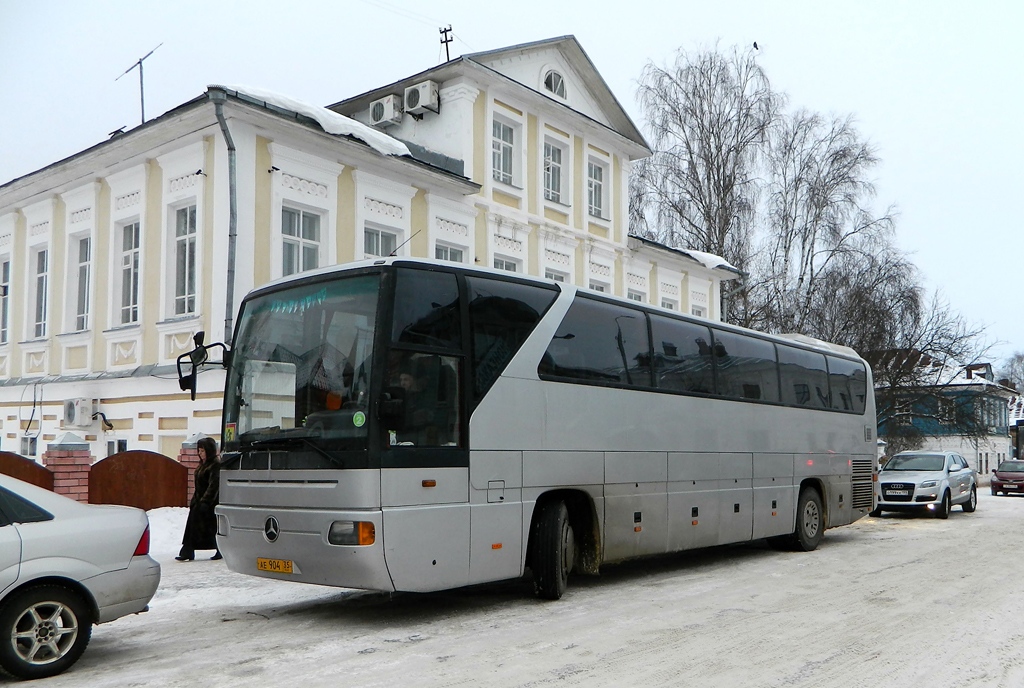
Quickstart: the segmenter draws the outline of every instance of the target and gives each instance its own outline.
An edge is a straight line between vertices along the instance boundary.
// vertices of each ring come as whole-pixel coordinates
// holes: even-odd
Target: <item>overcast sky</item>
[[[150,0],[0,0],[0,185],[105,140],[110,131],[140,124],[139,71],[115,79],[157,45],[161,46],[144,63],[147,120],[201,94],[210,83],[246,84],[326,105],[408,76],[443,61],[438,28],[453,25],[452,56],[570,34],[575,35],[635,123],[643,127],[635,100],[635,84],[645,63],[670,64],[677,49],[760,45],[758,58],[776,89],[789,95],[790,106],[855,118],[862,137],[873,143],[882,162],[874,173],[879,211],[892,204],[898,211],[898,243],[911,254],[928,282],[974,323],[985,326],[996,359],[1024,349],[1024,319],[1015,305],[1015,256],[1021,245],[1018,200],[1024,196],[1024,159],[1021,28],[1024,24],[1024,4],[1017,0],[972,2],[930,1],[692,1],[518,0],[509,4],[476,0],[350,0],[294,2],[189,0],[155,2]]]

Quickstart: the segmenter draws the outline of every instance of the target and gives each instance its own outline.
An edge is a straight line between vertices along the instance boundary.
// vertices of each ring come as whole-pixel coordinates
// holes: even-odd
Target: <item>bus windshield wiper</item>
[[[312,449],[338,467],[344,468],[344,462],[321,447],[310,439],[307,430],[303,428],[297,428],[290,430],[279,430],[271,436],[259,437],[268,433],[259,431],[244,433],[238,438],[243,441],[249,440],[248,444],[249,448],[280,446],[288,447],[297,444],[302,444]]]

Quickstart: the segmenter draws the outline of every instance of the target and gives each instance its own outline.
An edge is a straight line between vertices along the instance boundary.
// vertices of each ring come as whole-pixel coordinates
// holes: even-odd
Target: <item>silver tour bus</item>
[[[432,591],[523,576],[529,569],[538,595],[555,600],[564,593],[570,573],[595,574],[604,563],[767,537],[772,544],[808,551],[816,548],[826,529],[854,522],[873,509],[875,470],[875,412],[870,368],[852,350],[807,338],[771,336],[549,281],[455,264],[388,257],[296,275],[250,292],[242,304],[230,353],[226,351],[218,544],[231,571],[278,579],[382,591]],[[197,349],[178,360],[182,389],[192,388],[211,347],[197,338]]]

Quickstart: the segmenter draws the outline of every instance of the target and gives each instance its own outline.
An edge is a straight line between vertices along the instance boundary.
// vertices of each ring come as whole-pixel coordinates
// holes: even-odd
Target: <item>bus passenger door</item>
[[[517,451],[477,451],[470,455],[470,502],[471,522],[469,583],[476,583],[513,578],[523,574],[523,528],[522,479],[523,464],[522,453]]]
[[[421,592],[458,587],[467,584],[469,571],[470,515],[468,500],[468,467],[413,468],[382,468],[381,482],[384,552],[389,573],[397,590]]]

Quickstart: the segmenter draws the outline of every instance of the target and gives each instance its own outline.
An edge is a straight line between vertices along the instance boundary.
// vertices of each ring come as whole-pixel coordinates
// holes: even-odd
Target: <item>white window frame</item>
[[[522,271],[520,261],[495,254],[492,265],[493,265],[494,269],[517,273],[521,273]]]
[[[679,311],[678,302],[672,299],[662,298],[661,301],[661,307],[666,310]]]
[[[366,223],[364,226],[363,237],[363,249],[364,257],[368,258],[381,257],[389,257],[393,252],[396,256],[399,248],[402,244],[402,235],[400,231],[372,223]],[[389,250],[384,245],[384,237],[388,237],[393,242],[393,246]],[[367,242],[374,244],[374,250],[368,250]]]
[[[610,179],[608,164],[590,155],[587,160],[587,208],[589,216],[603,220],[608,220],[610,216],[608,205],[608,194]]]
[[[281,204],[280,217],[281,221],[280,230],[281,252],[281,275],[285,276],[306,272],[324,266],[324,227],[325,223],[324,212],[317,210],[313,210],[291,202],[285,202]],[[296,234],[292,235],[285,232],[285,213],[293,213],[297,215]],[[316,237],[312,239],[304,236],[305,222],[306,217],[316,218]],[[294,247],[295,269],[290,272],[286,271],[287,256],[289,251],[288,247]],[[316,264],[311,266],[306,263],[309,249],[315,250]]]
[[[199,279],[197,263],[199,257],[198,242],[199,237],[198,224],[198,205],[194,198],[184,203],[171,207],[170,233],[173,248],[170,253],[172,264],[171,277],[173,284],[171,313],[176,317],[193,315],[197,312],[198,300],[198,285]],[[184,210],[186,214],[186,234],[179,234],[178,220]],[[182,248],[184,246],[184,270],[182,271]],[[188,220],[189,210],[192,214],[190,227]],[[180,282],[184,276],[184,285]]]
[[[74,269],[69,271],[70,291],[72,298],[73,308],[69,308],[70,322],[70,332],[81,332],[91,329],[91,313],[92,269],[94,254],[94,243],[89,233],[73,235],[70,242],[69,263],[73,261]],[[81,253],[83,242],[88,242],[87,255],[83,261]]]
[[[141,257],[141,219],[135,218],[116,223],[116,242],[118,259],[116,285],[116,322],[118,326],[134,325],[140,323]],[[126,249],[125,242],[126,231],[134,227],[134,245]],[[126,275],[129,282],[130,297],[125,294]]]
[[[464,247],[452,245],[438,241],[435,245],[435,259],[458,263],[465,263],[466,250]],[[458,258],[452,258],[453,252],[458,252]]]
[[[8,342],[10,335],[10,292],[11,260],[9,255],[2,255],[0,258],[0,344],[4,344]]]
[[[646,303],[646,294],[640,290],[632,289],[627,289],[626,299],[641,303]]]
[[[609,289],[609,285],[607,283],[601,282],[597,280],[590,280],[589,285],[588,284],[590,290],[600,293],[608,293]]]
[[[559,70],[551,68],[552,69],[545,69],[542,78],[542,85],[544,90],[563,100],[567,99],[567,93],[564,76]],[[557,77],[551,79],[551,86],[548,82],[550,77]]]
[[[702,306],[692,305],[690,311],[691,311],[691,315],[702,318],[707,318],[707,308]]]
[[[492,120],[492,180],[512,186],[516,185],[518,178],[517,152],[520,127],[511,121],[496,114]],[[506,141],[506,132],[509,137]]]
[[[564,283],[568,282],[568,275],[564,272],[547,268],[549,269],[545,269],[545,278],[552,280],[557,282]]]
[[[542,150],[543,168],[542,172],[543,194],[545,201],[565,206],[569,205],[567,196],[569,164],[567,146],[549,137],[545,137]],[[557,151],[559,160],[554,162],[549,154]],[[552,185],[552,178],[557,173],[557,183]]]
[[[47,244],[32,247],[30,253],[30,264],[32,279],[31,309],[29,314],[31,326],[30,332],[33,339],[41,339],[47,337],[48,333],[47,323],[49,312],[49,277],[52,266],[52,255]]]

